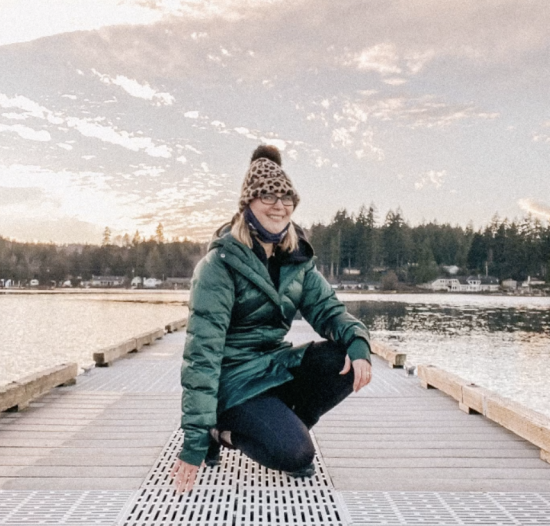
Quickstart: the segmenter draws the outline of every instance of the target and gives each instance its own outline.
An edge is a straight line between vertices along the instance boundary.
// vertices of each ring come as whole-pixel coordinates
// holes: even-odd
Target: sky
[[[280,147],[284,168],[302,197],[293,219],[303,226],[330,221],[341,208],[357,215],[362,206],[375,205],[380,225],[389,211],[399,210],[411,226],[430,221],[480,228],[496,216],[513,220],[529,213],[545,222],[550,219],[550,15],[547,0],[349,0],[338,2],[331,0],[0,0],[0,236],[17,240],[62,243],[100,243],[106,226],[117,236],[151,236],[160,222],[167,238],[205,240],[236,211],[240,189],[252,152],[260,142]]]

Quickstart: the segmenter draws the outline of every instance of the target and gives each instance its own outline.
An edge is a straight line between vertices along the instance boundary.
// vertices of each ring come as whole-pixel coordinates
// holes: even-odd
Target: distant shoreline
[[[116,288],[71,288],[64,289],[60,288],[50,289],[13,289],[0,289],[0,295],[70,295],[75,296],[80,295],[84,296],[95,295],[133,295],[140,294],[149,295],[158,294],[163,295],[176,294],[180,294],[187,299],[191,291],[188,289],[150,289],[144,288],[138,289]],[[425,295],[428,296],[434,296],[438,295],[447,296],[472,297],[483,297],[542,298],[549,296],[546,294],[528,292],[517,294],[502,291],[496,292],[469,292],[447,291],[440,290],[436,291],[421,289],[416,290],[412,289],[392,291],[370,290],[335,289],[336,295],[371,296],[381,295],[386,296],[400,295],[415,296]]]

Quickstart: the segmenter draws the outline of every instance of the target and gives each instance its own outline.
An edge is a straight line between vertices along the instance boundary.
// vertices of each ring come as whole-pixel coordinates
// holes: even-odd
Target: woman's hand
[[[191,491],[195,482],[199,467],[182,461],[177,459],[171,471],[170,475],[173,479],[173,483],[177,493],[182,493],[187,491]]]
[[[353,363],[354,375],[354,381],[353,390],[357,392],[371,381],[372,376],[371,365],[366,359],[357,359],[352,362],[347,354],[346,354],[344,367],[340,373],[342,375],[347,374],[351,370],[351,366]]]

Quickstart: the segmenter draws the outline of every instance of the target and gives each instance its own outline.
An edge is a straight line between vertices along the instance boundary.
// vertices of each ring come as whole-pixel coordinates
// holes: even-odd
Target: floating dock
[[[179,376],[185,333],[180,330],[153,342],[136,353],[122,356],[107,367],[95,368],[78,377],[75,385],[58,387],[33,402],[23,411],[2,413],[0,417],[0,525],[158,526],[347,525],[385,524],[390,525],[519,525],[550,524],[550,464],[540,459],[540,448],[479,414],[466,414],[452,397],[436,389],[426,390],[416,376],[407,375],[378,356],[373,357],[374,378],[371,384],[326,415],[312,431],[317,448],[317,474],[309,480],[294,480],[279,472],[267,470],[234,451],[224,450],[220,467],[201,468],[196,487],[190,494],[175,495],[168,474],[181,445]],[[306,322],[296,321],[290,336],[295,343],[316,339]]]

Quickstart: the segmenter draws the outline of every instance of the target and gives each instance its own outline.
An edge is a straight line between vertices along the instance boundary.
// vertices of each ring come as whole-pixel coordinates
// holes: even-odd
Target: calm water
[[[362,319],[371,330],[373,339],[386,343],[396,350],[407,353],[407,361],[412,364],[433,364],[510,398],[550,416],[550,298],[534,298],[452,295],[424,295],[376,295],[364,297],[364,301],[352,301],[348,303],[349,310]],[[345,300],[354,300],[348,294]]]
[[[407,354],[410,364],[434,364],[550,416],[550,298],[534,298],[439,294],[401,295],[367,295],[341,294],[351,311],[362,319],[371,330],[373,338]],[[188,312],[182,303],[188,299],[188,292],[128,291],[114,291],[103,294],[89,291],[85,293],[27,294],[0,294],[0,385],[58,363],[77,361],[82,368],[91,365],[94,351],[185,316]]]
[[[82,369],[93,364],[92,356],[94,351],[156,328],[163,327],[169,322],[187,316],[187,311],[182,302],[187,299],[187,292],[165,292],[117,291],[103,294],[94,292],[68,293],[40,293],[22,294],[16,293],[0,294],[0,386],[31,373],[65,362],[76,361]]]

